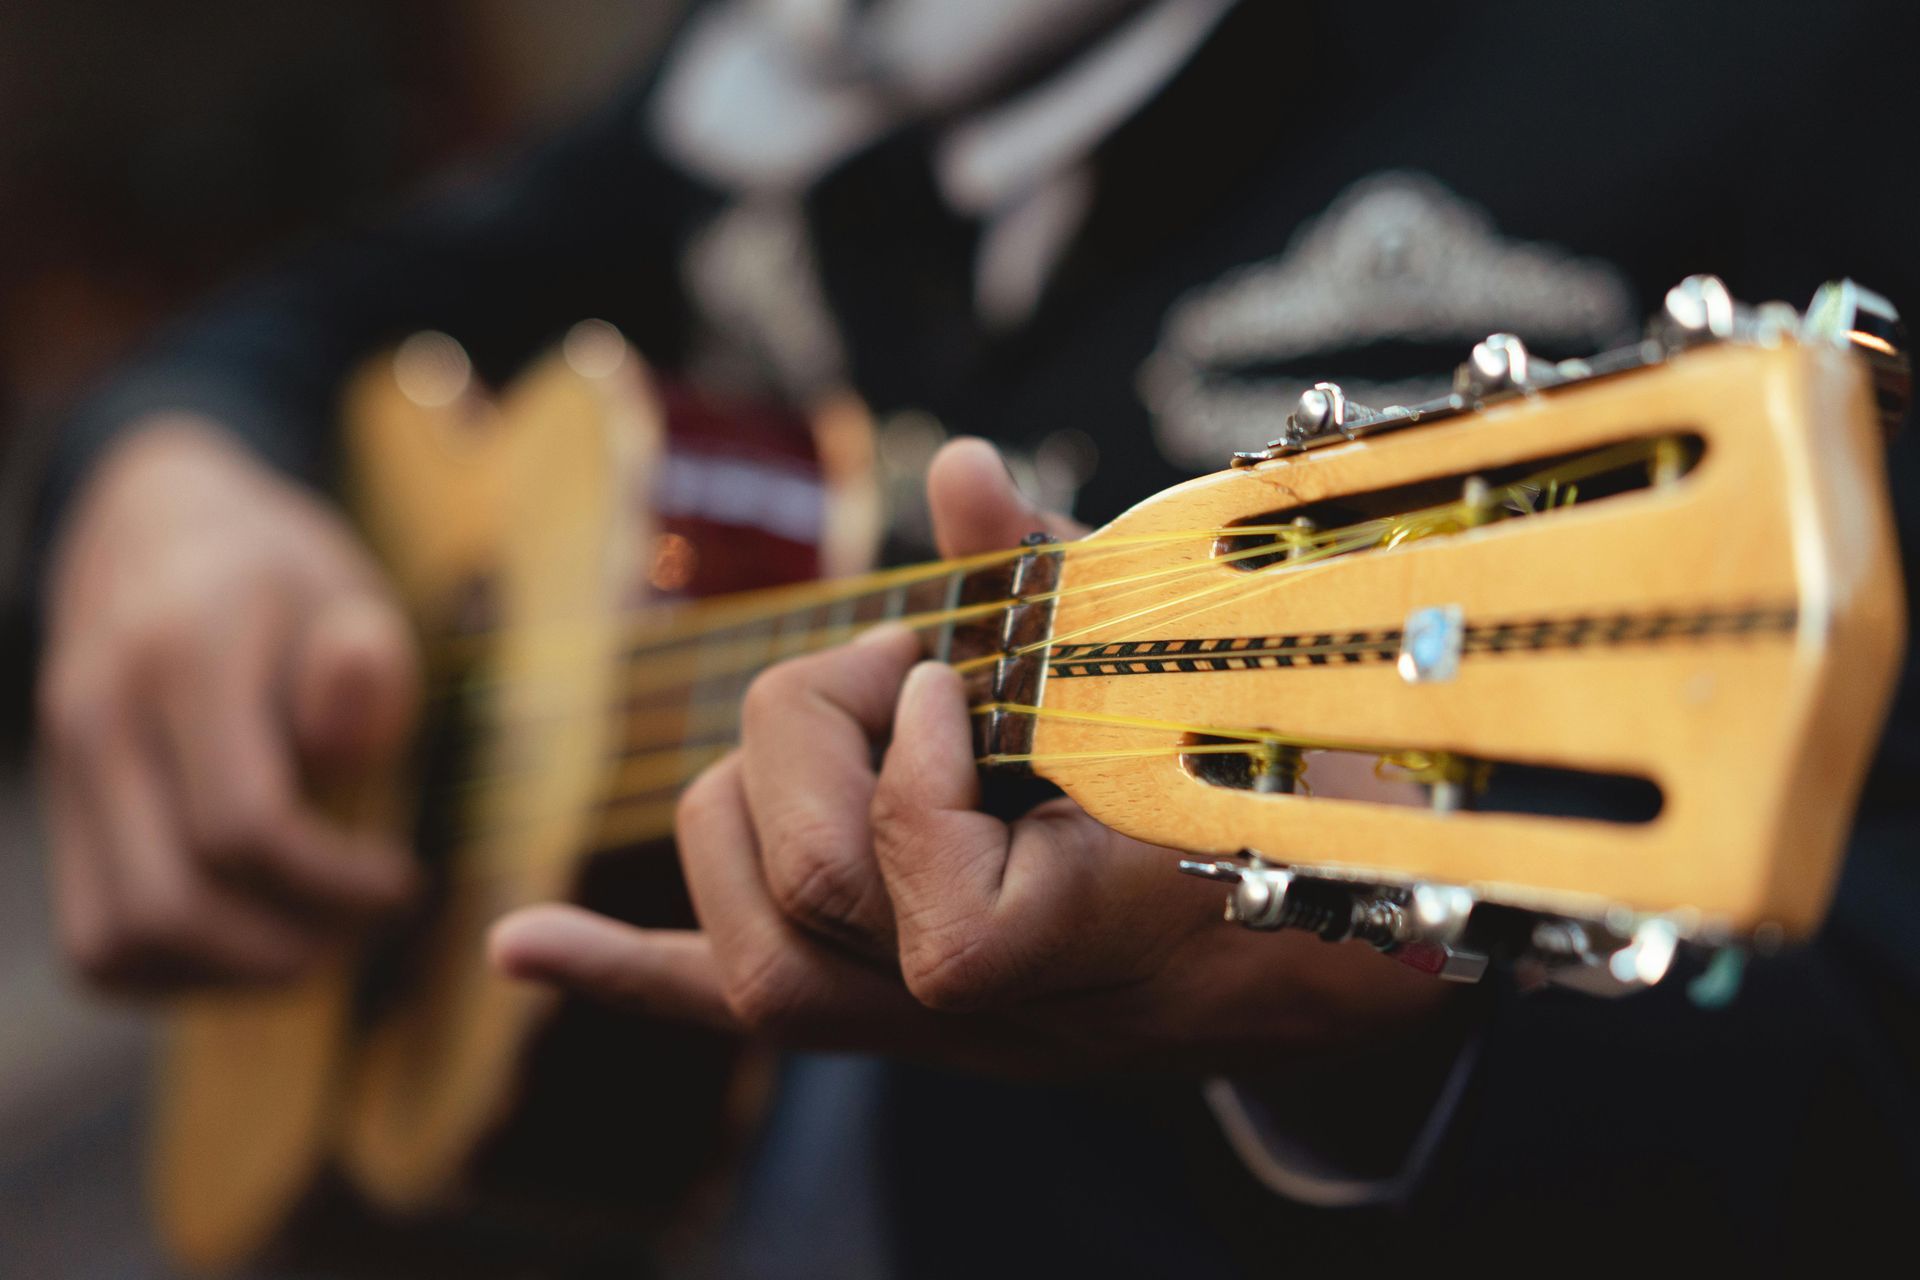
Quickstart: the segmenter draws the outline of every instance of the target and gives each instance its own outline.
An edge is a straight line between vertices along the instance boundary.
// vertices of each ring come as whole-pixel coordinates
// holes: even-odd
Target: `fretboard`
[[[596,843],[602,848],[630,844],[670,834],[676,796],[694,775],[732,748],[738,738],[741,700],[755,675],[781,661],[846,642],[872,627],[893,622],[918,632],[928,657],[953,664],[964,675],[972,703],[1033,701],[1044,667],[1060,561],[1058,548],[1039,543],[1021,550],[884,572],[856,579],[776,589],[696,603],[662,615],[625,654],[617,766]],[[994,714],[979,716],[975,730],[980,753],[1021,751],[1032,722]]]

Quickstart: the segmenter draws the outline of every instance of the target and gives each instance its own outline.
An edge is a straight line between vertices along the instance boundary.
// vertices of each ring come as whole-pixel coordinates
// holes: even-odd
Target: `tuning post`
[[[1288,560],[1299,559],[1311,549],[1310,536],[1317,527],[1312,518],[1302,515],[1292,518],[1289,527],[1291,531],[1285,538],[1287,545],[1284,558]]]
[[[1650,481],[1654,487],[1666,487],[1679,480],[1686,470],[1688,461],[1686,446],[1680,439],[1672,437],[1663,437],[1655,443],[1650,468]]]
[[[1538,914],[1503,905],[1482,903],[1471,889],[1461,885],[1423,882],[1404,887],[1356,882],[1312,868],[1279,865],[1250,852],[1237,859],[1182,859],[1181,872],[1231,887],[1224,910],[1225,920],[1259,932],[1301,931],[1331,942],[1362,941],[1418,970],[1452,982],[1481,981],[1496,959],[1512,966],[1523,987],[1559,986],[1595,995],[1619,996],[1657,985],[1672,974],[1687,943],[1728,952],[1725,936],[1705,928],[1693,912],[1641,915],[1618,908],[1586,918]],[[1709,997],[1724,999],[1724,973]]]
[[[1297,791],[1304,767],[1303,754],[1298,747],[1278,743],[1269,745],[1252,758],[1251,789],[1257,793],[1270,794],[1289,794]]]

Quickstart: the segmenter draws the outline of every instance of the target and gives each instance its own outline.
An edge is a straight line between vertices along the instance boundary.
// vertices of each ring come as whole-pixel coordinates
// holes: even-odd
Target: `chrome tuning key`
[[[1465,886],[1434,883],[1394,886],[1358,882],[1319,870],[1280,865],[1250,853],[1236,859],[1182,860],[1180,871],[1229,886],[1225,920],[1261,932],[1301,930],[1329,942],[1362,941],[1414,968],[1452,982],[1480,982],[1496,962],[1508,969],[1523,988],[1554,986],[1602,996],[1620,996],[1657,985],[1674,973],[1685,950],[1711,959],[1688,993],[1703,1005],[1723,1003],[1737,987],[1741,950],[1723,937],[1702,933],[1691,915],[1640,915],[1617,908],[1602,917],[1582,918],[1545,914],[1483,901]]]
[[[1686,278],[1669,290],[1641,341],[1585,358],[1556,361],[1535,358],[1517,335],[1496,332],[1474,346],[1465,362],[1456,368],[1448,395],[1420,403],[1371,409],[1348,400],[1339,384],[1319,381],[1300,395],[1280,434],[1262,449],[1236,453],[1231,460],[1234,467],[1249,467],[1373,433],[1453,418],[1515,394],[1547,393],[1662,363],[1695,347],[1727,341],[1771,347],[1787,341],[1838,346],[1864,358],[1872,372],[1882,421],[1890,437],[1904,421],[1911,401],[1911,375],[1906,336],[1897,311],[1885,297],[1848,279],[1821,286],[1804,315],[1781,301],[1749,306],[1739,303],[1721,278],[1701,273]]]
[[[1649,328],[1671,351],[1706,342],[1736,337],[1737,305],[1724,282],[1711,274],[1696,274],[1685,278],[1666,293],[1662,309]]]
[[[1466,937],[1475,903],[1471,892],[1454,886],[1373,886],[1304,873],[1249,854],[1245,859],[1182,860],[1181,872],[1232,886],[1225,908],[1225,920],[1258,931],[1301,930],[1329,942],[1363,941],[1409,965],[1449,981],[1476,982],[1486,974],[1491,958]]]
[[[1520,338],[1510,333],[1495,333],[1474,346],[1467,361],[1456,368],[1453,384],[1455,394],[1475,400],[1484,400],[1492,396],[1524,389],[1532,378],[1529,353]]]
[[[1872,372],[1882,426],[1889,439],[1903,426],[1911,404],[1912,386],[1910,354],[1904,323],[1894,305],[1881,295],[1847,278],[1822,285],[1812,298],[1801,324],[1800,336],[1803,341],[1825,343],[1847,349],[1864,358]]]

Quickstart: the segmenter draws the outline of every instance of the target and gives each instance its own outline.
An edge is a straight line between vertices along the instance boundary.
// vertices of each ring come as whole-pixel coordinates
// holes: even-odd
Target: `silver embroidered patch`
[[[1302,378],[1265,377],[1239,372],[1249,366],[1335,355],[1385,339],[1468,342],[1495,331],[1512,332],[1541,347],[1602,348],[1631,334],[1638,313],[1632,290],[1617,267],[1555,246],[1502,237],[1488,212],[1424,173],[1392,171],[1364,178],[1344,191],[1324,213],[1300,227],[1278,257],[1243,266],[1183,296],[1169,311],[1158,347],[1140,371],[1140,393],[1153,415],[1157,442],[1170,461],[1196,469],[1218,468],[1233,449],[1255,447],[1272,437],[1303,390],[1319,379],[1335,379],[1355,399],[1371,404],[1409,403],[1446,392],[1446,375],[1379,383],[1323,367]]]

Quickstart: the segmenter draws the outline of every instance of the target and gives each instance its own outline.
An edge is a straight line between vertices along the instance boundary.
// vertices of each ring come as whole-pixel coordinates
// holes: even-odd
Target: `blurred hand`
[[[753,683],[743,709],[743,747],[703,775],[681,801],[678,844],[702,928],[699,932],[640,930],[570,907],[536,907],[505,918],[494,934],[494,959],[504,970],[641,1011],[759,1034],[793,1046],[897,1053],[1026,1073],[1131,1065],[1194,1071],[1272,1070],[1340,1051],[1410,1039],[1433,1028],[1451,999],[1447,988],[1357,943],[1333,947],[1306,936],[1254,935],[1222,923],[1220,889],[1176,874],[1177,854],[1114,834],[1065,799],[1046,803],[1011,825],[981,813],[969,718],[960,679],[945,665],[919,662],[914,636],[885,628],[851,645],[781,664]],[[1068,522],[1036,512],[1020,497],[990,446],[965,440],[941,453],[929,479],[937,533],[948,556],[1010,545],[1037,527],[1072,536]]]
[[[278,980],[294,976],[356,922],[402,903],[413,885],[410,859],[390,834],[349,829],[320,812],[303,794],[303,780],[345,787],[386,774],[408,735],[417,695],[417,665],[408,628],[372,562],[336,515],[267,469],[211,423],[172,415],[139,424],[97,466],[65,520],[48,585],[48,632],[39,693],[43,788],[53,851],[57,914],[64,945],[82,972],[105,987],[152,990],[212,982]]]

